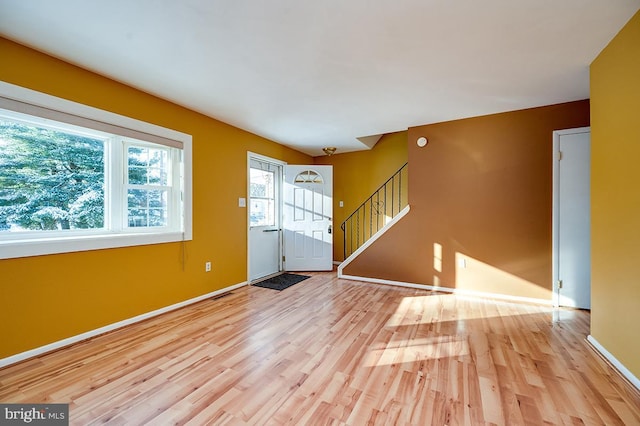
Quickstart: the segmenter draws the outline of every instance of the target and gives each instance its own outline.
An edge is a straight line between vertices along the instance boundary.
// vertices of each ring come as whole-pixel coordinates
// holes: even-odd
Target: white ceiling
[[[0,0],[0,32],[3,36],[189,108],[312,155],[322,155],[321,147],[338,146],[338,153],[368,148],[356,138],[403,130],[416,125],[589,98],[589,64],[640,7],[640,0],[205,0]]]

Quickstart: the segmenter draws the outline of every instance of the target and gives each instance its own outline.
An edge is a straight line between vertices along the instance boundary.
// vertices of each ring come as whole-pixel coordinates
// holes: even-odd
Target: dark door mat
[[[309,276],[293,274],[285,273],[251,285],[281,291],[311,277]]]

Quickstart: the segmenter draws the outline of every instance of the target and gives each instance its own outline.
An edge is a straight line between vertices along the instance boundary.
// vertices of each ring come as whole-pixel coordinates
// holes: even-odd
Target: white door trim
[[[247,181],[245,203],[246,226],[247,256],[247,282],[251,283],[250,279],[251,275],[250,250],[250,210],[249,206],[250,196],[250,176],[251,160],[261,161],[271,163],[283,167],[287,164],[286,162],[249,151],[247,151],[247,164],[246,171]],[[281,172],[280,181],[278,184],[278,191],[280,192],[278,197],[279,201],[279,228],[282,228],[282,209],[283,205],[282,194],[282,183],[283,177]],[[282,263],[283,247],[282,236],[279,237],[279,257],[280,271],[283,271]]]
[[[560,166],[560,136],[573,134],[590,132],[590,127],[582,127],[580,128],[566,129],[553,131],[553,167],[552,184],[553,188],[552,203],[552,302],[553,306],[558,307],[560,302],[559,297],[559,290],[558,286],[559,276],[559,218],[560,186],[559,178]]]

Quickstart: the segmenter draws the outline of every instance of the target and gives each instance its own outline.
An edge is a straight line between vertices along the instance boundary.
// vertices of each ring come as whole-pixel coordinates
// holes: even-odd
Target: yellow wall
[[[591,334],[614,356],[630,370],[636,377],[640,377],[640,336],[638,329],[640,322],[640,272],[637,264],[640,257],[640,170],[637,163],[640,156],[640,11],[627,24],[602,52],[591,65],[592,167],[592,301]]]
[[[193,240],[184,244],[184,266],[182,244],[175,243],[5,260],[0,260],[0,336],[0,359],[9,356],[229,286],[246,281],[246,210],[238,207],[238,197],[246,197],[247,150],[296,164],[312,163],[311,157],[189,110],[14,43],[0,37],[0,80],[187,133],[193,135]],[[204,261],[212,261],[213,272],[204,273]]]
[[[334,187],[333,191],[334,207],[334,260],[339,261],[343,260],[343,234],[339,227],[347,217],[381,185],[407,162],[407,132],[403,131],[384,135],[371,150],[361,151],[314,158],[315,164],[329,164],[333,166]],[[341,199],[344,203],[344,207],[338,207]]]
[[[554,130],[589,126],[589,100],[560,104],[408,128],[409,188],[410,213],[342,270],[350,275],[539,299],[551,301],[552,277],[552,134]],[[429,139],[427,147],[419,148],[415,142],[421,135]]]

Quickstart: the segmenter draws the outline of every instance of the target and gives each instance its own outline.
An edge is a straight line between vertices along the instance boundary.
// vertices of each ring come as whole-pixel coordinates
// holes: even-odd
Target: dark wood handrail
[[[347,253],[351,254],[384,225],[380,225],[381,210],[384,209],[385,217],[389,212],[392,219],[402,208],[402,176],[408,168],[408,163],[406,163],[380,186],[352,213],[347,218],[340,226],[343,233],[343,239],[344,243],[343,250],[344,258],[347,259]],[[388,206],[389,196],[391,202],[389,210]],[[369,216],[367,221],[367,209]],[[390,188],[390,194],[387,192]]]

